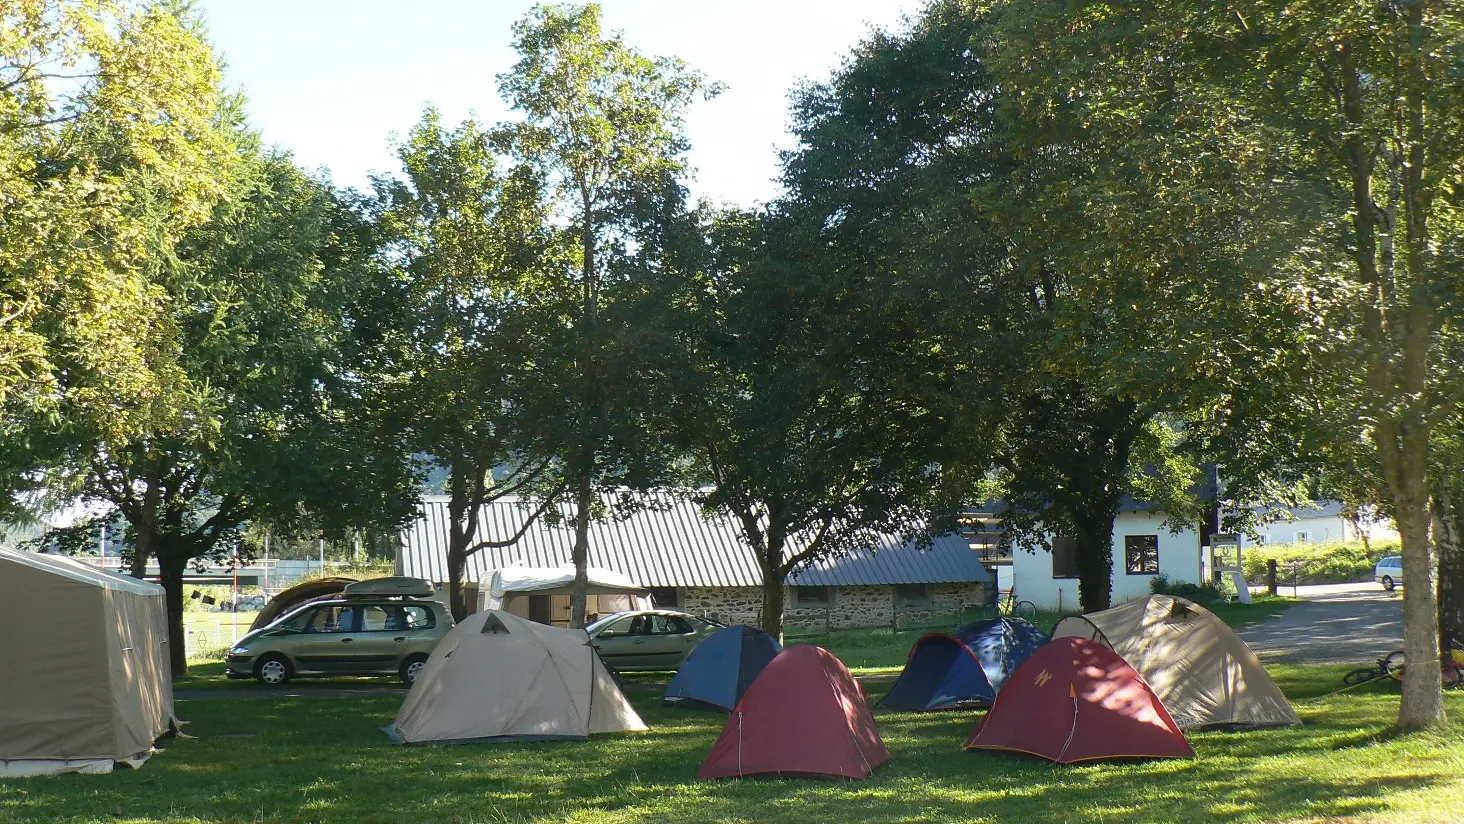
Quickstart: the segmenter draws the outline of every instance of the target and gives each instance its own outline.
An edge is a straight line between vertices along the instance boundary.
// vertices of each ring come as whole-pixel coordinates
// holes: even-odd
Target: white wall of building
[[[1275,521],[1255,528],[1263,544],[1319,543],[1338,541],[1350,541],[1358,539],[1357,531],[1349,521],[1337,515],[1313,515],[1301,514],[1290,520]],[[1396,540],[1398,535],[1390,520],[1381,520],[1366,524],[1369,540]]]
[[[1125,563],[1125,537],[1131,535],[1155,535],[1158,539],[1159,571],[1172,581],[1198,583],[1201,579],[1199,534],[1190,528],[1175,533],[1165,528],[1162,518],[1145,513],[1121,513],[1115,521],[1113,547],[1112,603],[1117,604],[1150,594],[1150,583],[1155,576],[1151,574],[1128,575]],[[1018,599],[1032,601],[1039,609],[1078,610],[1078,579],[1054,579],[1052,575],[1052,556],[1046,551],[1029,552],[1018,549],[1013,554],[1013,579]]]
[[[1290,520],[1276,521],[1256,528],[1261,544],[1317,543],[1351,540],[1353,531],[1350,524],[1338,516],[1303,516]]]

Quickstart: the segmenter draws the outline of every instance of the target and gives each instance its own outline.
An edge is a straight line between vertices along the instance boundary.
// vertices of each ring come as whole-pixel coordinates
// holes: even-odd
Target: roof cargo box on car
[[[391,576],[350,583],[344,589],[344,596],[349,597],[407,597],[426,598],[435,594],[435,590],[431,582],[424,579],[401,576]]]

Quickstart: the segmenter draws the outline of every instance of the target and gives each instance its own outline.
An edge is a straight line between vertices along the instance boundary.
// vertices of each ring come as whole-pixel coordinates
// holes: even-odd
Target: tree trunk
[[[467,560],[467,548],[475,536],[477,521],[476,502],[482,497],[478,493],[479,483],[469,479],[473,470],[482,471],[476,466],[465,466],[464,462],[455,460],[450,467],[451,499],[449,503],[449,543],[447,555],[447,562],[449,581],[449,605],[455,621],[460,622],[469,615],[465,594],[464,572]]]
[[[145,578],[147,562],[150,555],[151,540],[144,540],[140,532],[136,541],[129,572],[132,577],[140,579]]]
[[[572,554],[572,558],[575,569],[575,577],[571,600],[571,627],[578,628],[585,626],[588,594],[588,528],[592,511],[592,486],[587,468],[578,480],[576,495],[575,541]]]
[[[785,592],[785,576],[780,565],[765,563],[763,567],[762,594],[762,608],[759,627],[783,643]]]
[[[575,579],[571,597],[571,627],[578,628],[585,626],[588,592],[588,534],[597,442],[594,432],[594,425],[600,415],[597,362],[598,354],[598,298],[593,211],[589,188],[584,181],[579,181],[582,204],[582,228],[583,327],[581,331],[581,405],[579,415],[579,460],[576,495],[577,516],[575,542],[572,555],[575,572]]]
[[[1423,501],[1401,500],[1397,507],[1398,524],[1402,543],[1402,572],[1404,587],[1404,653],[1406,665],[1398,726],[1404,732],[1442,725],[1446,719],[1442,699],[1437,605],[1433,545],[1429,538],[1430,515],[1426,497]],[[1414,486],[1423,486],[1422,482],[1415,480]],[[1414,498],[1412,494],[1399,498]]]
[[[1429,417],[1430,370],[1429,361],[1433,334],[1435,297],[1430,293],[1429,236],[1427,201],[1432,197],[1425,180],[1424,122],[1428,79],[1425,74],[1423,3],[1400,4],[1411,41],[1402,48],[1403,118],[1406,153],[1402,183],[1403,205],[1407,217],[1406,250],[1407,271],[1414,285],[1407,291],[1396,398],[1402,408],[1393,426],[1376,428],[1391,437],[1384,450],[1397,444],[1390,475],[1394,482],[1395,508],[1402,538],[1406,670],[1398,726],[1405,731],[1440,726],[1446,721],[1441,688],[1435,547],[1429,537],[1431,520],[1428,478],[1431,440]]]
[[[168,628],[168,641],[172,675],[176,678],[186,675],[188,670],[184,608],[184,596],[183,577],[188,560],[183,553],[164,552],[159,554],[160,582],[164,588]]]
[[[1097,512],[1077,520],[1074,539],[1079,588],[1079,598],[1081,609],[1086,613],[1104,610],[1111,607],[1113,566],[1113,551],[1112,538],[1116,512],[1112,512],[1105,517]]]
[[[449,584],[449,605],[455,622],[461,622],[471,613],[466,599],[464,575],[467,558],[465,551],[467,539],[459,536],[457,528],[453,527],[447,557]],[[480,582],[480,587],[487,584]]]
[[[1434,537],[1437,548],[1439,569],[1438,592],[1439,625],[1442,650],[1447,651],[1453,643],[1464,643],[1464,542],[1464,511],[1459,508],[1454,489],[1442,483],[1435,489],[1434,512]]]
[[[145,577],[147,563],[153,552],[155,538],[158,503],[162,493],[161,485],[162,461],[154,461],[151,470],[145,478],[145,489],[140,508],[135,513],[135,520],[129,515],[129,524],[133,527],[135,534],[135,544],[130,573],[134,577],[140,579]],[[128,515],[127,508],[123,507],[124,515]]]
[[[137,523],[133,525],[135,533],[134,550],[131,562],[130,574],[135,578],[141,579],[145,578],[147,563],[153,553],[154,545],[156,512],[155,493],[149,490]]]

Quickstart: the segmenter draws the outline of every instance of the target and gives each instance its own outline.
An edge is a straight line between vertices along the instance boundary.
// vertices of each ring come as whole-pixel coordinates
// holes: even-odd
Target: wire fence
[[[189,661],[221,661],[233,645],[248,632],[257,612],[211,612],[191,611],[185,613],[185,649]]]

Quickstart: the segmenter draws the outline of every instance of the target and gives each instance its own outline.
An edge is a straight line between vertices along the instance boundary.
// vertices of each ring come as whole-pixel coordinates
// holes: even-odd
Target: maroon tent
[[[806,774],[863,779],[890,757],[876,730],[875,722],[859,684],[837,656],[818,646],[799,645],[787,648],[774,658],[748,687],[698,773],[698,778],[709,779],[765,774]]]
[[[1011,677],[985,719],[965,744],[965,749],[986,749],[1022,752],[1066,764],[1085,761],[1119,758],[1193,757],[1195,753],[1159,699],[1139,674],[1110,648],[1098,642],[1071,636],[1053,640],[1033,653]]]

